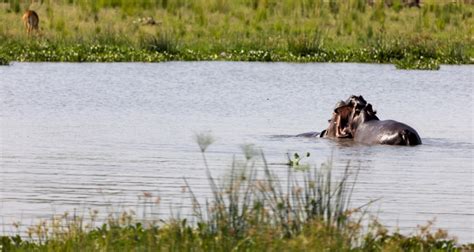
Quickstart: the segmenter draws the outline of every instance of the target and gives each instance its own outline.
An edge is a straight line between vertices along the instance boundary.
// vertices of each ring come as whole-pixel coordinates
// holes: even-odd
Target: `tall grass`
[[[170,218],[166,220],[149,219],[138,223],[135,211],[127,211],[118,216],[111,214],[104,224],[97,226],[98,211],[91,211],[89,221],[80,216],[67,214],[56,217],[49,221],[42,221],[28,229],[28,239],[18,235],[13,235],[0,237],[0,251],[147,251],[151,250],[180,251],[265,251],[284,250],[311,251],[318,250],[341,251],[460,251],[462,247],[457,247],[455,240],[449,239],[445,231],[440,230],[431,232],[431,223],[420,228],[418,233],[408,236],[396,232],[391,234],[384,226],[375,221],[369,226],[364,228],[359,213],[363,213],[363,207],[353,209],[349,206],[352,188],[349,178],[349,168],[344,170],[339,180],[335,182],[331,170],[331,162],[326,163],[319,169],[307,169],[302,172],[296,172],[293,166],[288,166],[286,178],[279,177],[272,172],[263,155],[252,145],[243,146],[244,160],[234,161],[227,176],[217,180],[211,175],[206,155],[206,149],[214,140],[207,134],[197,136],[213,198],[204,201],[198,197],[185,179],[190,194],[194,218]],[[145,193],[146,202],[151,201],[151,193]]]
[[[205,223],[207,234],[219,235],[219,234],[245,238],[249,232],[255,232],[258,227],[269,228],[279,231],[283,237],[295,237],[303,232],[305,224],[313,222],[324,223],[327,228],[339,232],[347,231],[346,227],[350,192],[347,187],[348,171],[348,165],[340,181],[336,183],[332,181],[331,170],[328,165],[323,165],[322,170],[310,169],[300,173],[300,179],[295,176],[294,167],[288,167],[286,179],[279,178],[271,171],[263,154],[260,156],[263,162],[261,169],[257,169],[254,155],[257,153],[252,146],[245,146],[244,151],[246,158],[245,162],[239,164],[234,161],[228,178],[222,186],[218,186],[217,182],[211,175],[206,161],[206,169],[213,195],[213,202],[206,202],[205,207],[198,203],[198,198],[191,192],[199,223]],[[206,160],[204,151],[202,151],[204,160]]]
[[[422,1],[422,8],[407,8],[403,1],[391,1],[391,5],[378,1],[372,6],[361,0],[336,1],[304,0],[288,0],[284,1],[268,0],[212,0],[208,1],[152,0],[133,1],[115,0],[92,1],[80,0],[59,0],[39,1],[32,4],[12,0],[0,4],[0,51],[15,60],[38,61],[57,61],[40,53],[24,58],[24,50],[36,50],[33,40],[40,44],[53,45],[61,44],[65,51],[74,51],[79,54],[89,54],[87,50],[78,49],[77,44],[120,47],[123,54],[115,57],[119,61],[165,61],[169,56],[157,57],[152,55],[157,52],[161,54],[172,52],[174,60],[249,60],[272,61],[299,61],[376,62],[393,63],[404,58],[408,60],[419,54],[442,64],[460,64],[473,63],[474,54],[472,34],[474,5],[448,1]],[[26,36],[21,20],[21,11],[27,8],[33,9],[39,12],[41,32],[31,37]],[[435,45],[433,52],[417,50],[427,44]],[[150,23],[136,22],[145,18],[156,21]],[[91,61],[107,59],[111,57],[91,57]],[[138,50],[141,57],[129,56]],[[66,56],[61,58],[67,61],[76,60]],[[403,45],[403,51],[397,51],[398,45]],[[22,45],[23,50],[18,50],[14,45]],[[382,43],[388,46],[376,46]],[[89,59],[83,55],[80,59]]]

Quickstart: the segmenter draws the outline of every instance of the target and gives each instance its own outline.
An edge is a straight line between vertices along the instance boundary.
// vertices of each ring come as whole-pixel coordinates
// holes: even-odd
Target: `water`
[[[182,192],[183,177],[187,178],[201,199],[209,195],[204,167],[194,136],[197,132],[211,131],[217,141],[209,147],[207,155],[213,174],[219,176],[226,173],[234,155],[240,153],[240,144],[253,143],[262,148],[274,171],[285,175],[286,152],[311,152],[311,157],[305,161],[316,166],[333,157],[335,169],[343,168],[350,160],[351,170],[360,169],[352,202],[354,207],[379,198],[369,209],[386,225],[399,228],[405,232],[413,232],[417,226],[436,218],[435,227],[444,228],[464,242],[474,242],[473,155],[473,66],[442,66],[441,71],[400,71],[389,65],[351,64],[306,64],[215,62],[170,62],[155,64],[125,63],[109,64],[16,63],[8,67],[0,67],[1,109],[0,225],[4,232],[10,232],[12,221],[21,221],[23,226],[31,225],[41,218],[48,218],[54,213],[100,209],[102,213],[130,207],[140,207],[144,191],[161,196],[161,202],[154,214],[168,215],[171,208],[175,214],[189,207],[188,194]],[[380,118],[399,120],[415,128],[422,138],[423,145],[414,147],[370,146],[344,144],[325,139],[312,139],[288,137],[295,134],[325,129],[335,103],[353,94],[362,94],[376,109]]]

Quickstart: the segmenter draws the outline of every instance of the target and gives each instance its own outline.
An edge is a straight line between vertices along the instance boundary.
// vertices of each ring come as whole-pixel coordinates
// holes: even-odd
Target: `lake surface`
[[[359,172],[352,202],[354,207],[375,199],[380,199],[370,206],[370,211],[389,227],[398,227],[405,232],[413,232],[417,226],[435,218],[435,227],[444,228],[464,242],[474,242],[473,111],[474,66],[442,66],[440,71],[401,71],[390,65],[354,64],[311,64],[212,62],[170,62],[154,64],[128,63],[103,64],[39,63],[17,63],[0,67],[1,105],[0,232],[10,232],[12,221],[21,221],[21,225],[28,226],[54,214],[98,208],[101,213],[132,207],[139,208],[145,191],[160,196],[162,201],[154,213],[166,216],[171,209],[175,214],[189,207],[188,194],[182,192],[185,176],[198,196],[204,198],[209,195],[204,164],[194,137],[197,132],[210,131],[217,140],[207,151],[207,158],[214,176],[218,177],[228,172],[234,154],[241,158],[240,144],[253,143],[263,150],[272,170],[285,177],[286,153],[311,152],[311,157],[304,162],[318,166],[332,157],[334,169],[341,170],[350,161],[351,170]],[[326,127],[335,102],[360,93],[378,112],[379,118],[400,120],[418,130],[424,145],[413,147],[371,146],[344,144],[325,139],[290,137],[295,134],[311,131],[320,131]]]

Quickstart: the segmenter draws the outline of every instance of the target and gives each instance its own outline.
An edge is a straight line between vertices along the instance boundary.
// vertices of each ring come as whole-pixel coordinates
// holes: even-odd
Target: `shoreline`
[[[301,55],[286,51],[276,50],[232,50],[217,52],[206,52],[189,49],[184,49],[170,53],[166,51],[152,51],[128,46],[106,45],[99,44],[91,45],[67,45],[59,47],[52,45],[43,46],[40,43],[20,48],[12,46],[0,46],[0,62],[4,65],[14,61],[21,62],[100,62],[104,63],[121,62],[134,62],[153,63],[175,61],[225,61],[248,62],[276,62],[299,63],[360,63],[393,64],[399,69],[438,70],[440,65],[474,65],[474,59],[464,55],[457,55],[447,56],[443,51],[436,54],[416,54],[404,49],[394,52],[381,51],[374,48],[366,48],[320,49],[320,51],[309,54]]]

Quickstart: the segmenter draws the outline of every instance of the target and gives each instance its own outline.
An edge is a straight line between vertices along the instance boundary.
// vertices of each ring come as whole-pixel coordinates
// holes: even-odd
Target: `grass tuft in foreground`
[[[191,198],[194,219],[178,218],[171,218],[166,221],[151,220],[138,222],[134,211],[124,212],[119,216],[111,216],[100,226],[95,226],[97,212],[91,211],[89,221],[85,221],[82,217],[65,215],[59,216],[48,222],[44,221],[28,230],[28,239],[17,235],[0,237],[0,251],[137,251],[154,250],[177,251],[272,251],[279,250],[311,251],[318,250],[341,251],[461,251],[461,247],[442,230],[431,232],[431,223],[420,228],[418,233],[406,236],[397,232],[391,233],[382,225],[376,221],[371,222],[370,226],[364,227],[362,219],[364,207],[353,209],[349,207],[352,188],[349,178],[349,166],[344,170],[339,181],[335,183],[331,170],[331,162],[324,164],[319,170],[315,168],[297,171],[289,164],[286,178],[282,178],[275,175],[267,164],[264,156],[259,154],[253,145],[242,145],[245,159],[241,161],[234,161],[229,174],[220,180],[213,178],[207,165],[205,150],[214,140],[207,133],[196,136],[205,162],[205,167],[213,197],[203,203],[196,195],[185,179]]]

